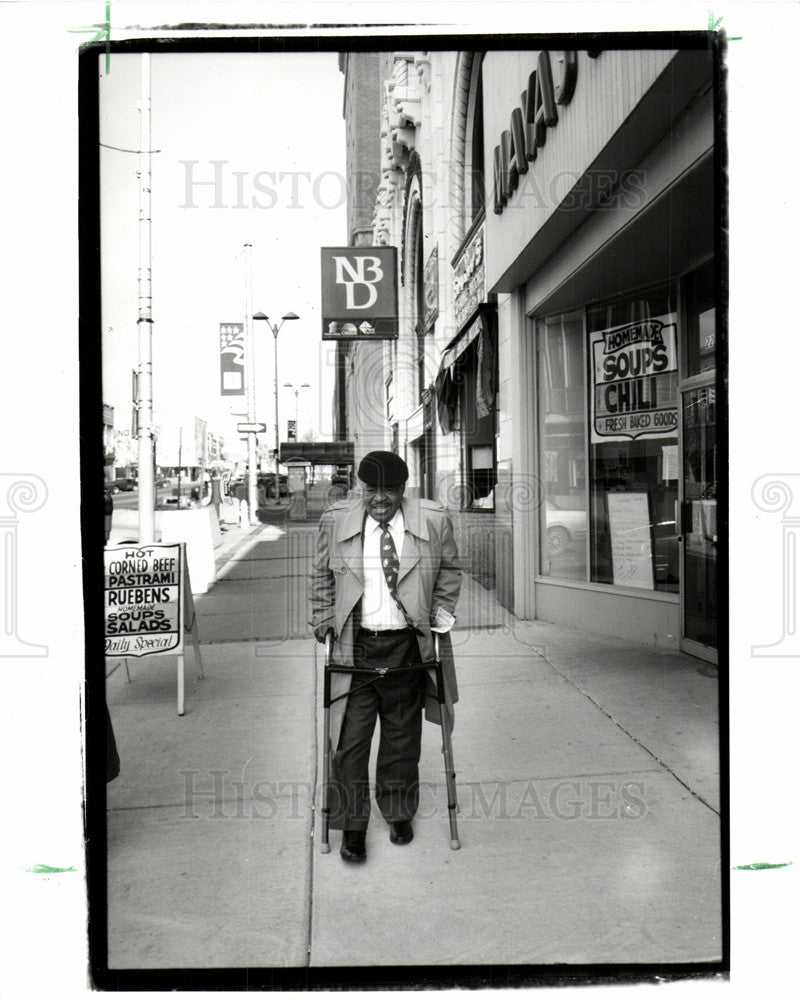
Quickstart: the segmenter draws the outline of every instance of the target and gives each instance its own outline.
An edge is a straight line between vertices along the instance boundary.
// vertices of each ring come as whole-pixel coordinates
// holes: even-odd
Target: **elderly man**
[[[368,766],[375,721],[380,718],[380,739],[376,769],[375,793],[378,807],[389,825],[391,842],[402,846],[413,839],[412,821],[419,801],[418,779],[423,705],[428,719],[441,722],[431,673],[403,669],[412,664],[434,660],[433,630],[441,633],[446,709],[451,713],[457,694],[449,635],[460,587],[460,571],[451,520],[439,502],[404,497],[409,469],[395,453],[377,451],[366,454],[357,471],[362,495],[336,505],[322,516],[310,581],[311,621],[317,641],[324,642],[329,633],[334,640],[333,663],[368,668],[388,668],[373,679],[359,674],[352,681],[349,674],[332,674],[331,698],[349,691],[347,698],[334,702],[331,713],[332,775],[329,799],[331,828],[343,830],[341,857],[350,863],[366,860],[366,834],[370,810]]]

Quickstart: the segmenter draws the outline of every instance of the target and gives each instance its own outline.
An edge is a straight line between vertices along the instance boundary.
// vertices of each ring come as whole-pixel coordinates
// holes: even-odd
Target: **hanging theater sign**
[[[369,340],[398,339],[397,251],[395,247],[374,247],[361,247],[321,248],[321,303],[323,340]]]

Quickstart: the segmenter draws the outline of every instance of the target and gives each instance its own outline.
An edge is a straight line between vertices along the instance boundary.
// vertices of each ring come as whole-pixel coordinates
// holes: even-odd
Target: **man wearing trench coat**
[[[415,633],[420,662],[430,662],[436,657],[431,626],[441,611],[453,616],[460,589],[461,575],[451,521],[443,506],[435,501],[402,497],[399,501],[404,528],[395,593],[409,625],[409,636]],[[361,599],[364,594],[364,567],[363,552],[365,529],[369,530],[368,500],[356,495],[352,500],[339,502],[322,515],[310,583],[311,625],[320,641],[330,629],[334,639],[332,663],[352,666],[357,653],[355,646],[359,632]],[[331,677],[331,748],[337,750],[348,698],[332,701],[351,689],[351,674],[333,673]],[[448,634],[441,634],[440,643],[444,680],[445,709],[452,719],[453,706],[458,697],[451,642]],[[440,723],[439,704],[435,694],[435,674],[432,669],[425,677],[423,701],[426,719]],[[343,842],[342,855],[347,860],[362,860],[365,856],[362,839],[360,851],[349,857]],[[406,838],[390,836],[394,843],[405,843],[411,839],[410,823]],[[340,829],[343,824],[332,814],[331,827]],[[363,678],[359,675],[353,685],[362,684]],[[395,456],[390,456],[398,461],[407,474],[404,463]]]

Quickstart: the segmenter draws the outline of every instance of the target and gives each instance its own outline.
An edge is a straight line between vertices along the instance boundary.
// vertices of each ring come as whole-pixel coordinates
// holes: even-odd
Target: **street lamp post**
[[[295,413],[295,431],[296,439],[299,440],[299,393],[301,389],[310,388],[309,383],[302,383],[299,387],[295,387],[292,383],[284,383],[284,387],[290,388],[294,391],[296,402]]]
[[[275,481],[274,486],[276,503],[279,499],[279,411],[278,388],[278,334],[284,322],[290,320],[298,320],[299,316],[293,312],[287,312],[277,324],[270,323],[269,318],[261,311],[252,316],[252,320],[261,320],[267,323],[274,337],[274,385],[275,407]]]

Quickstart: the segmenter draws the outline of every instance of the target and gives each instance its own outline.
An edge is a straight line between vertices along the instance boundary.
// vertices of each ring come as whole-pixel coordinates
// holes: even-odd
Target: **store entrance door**
[[[712,662],[717,662],[717,499],[716,390],[713,383],[692,386],[682,392],[683,480],[682,485],[681,532],[683,649]]]

